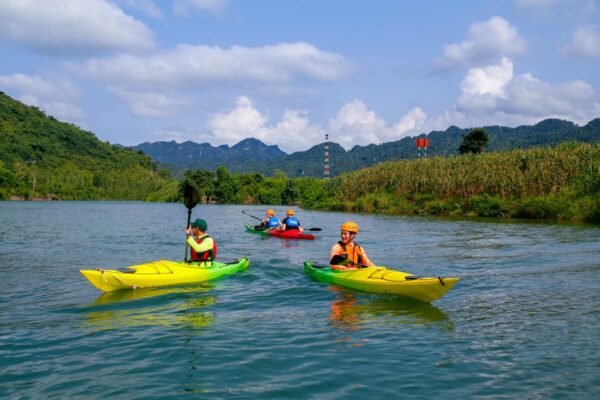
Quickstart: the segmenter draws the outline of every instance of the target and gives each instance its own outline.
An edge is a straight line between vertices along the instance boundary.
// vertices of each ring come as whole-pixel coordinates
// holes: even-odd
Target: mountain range
[[[258,172],[269,176],[274,174],[276,170],[281,170],[291,177],[304,176],[323,176],[324,143],[317,144],[307,150],[288,154],[275,145],[268,145],[254,138],[247,138],[233,146],[223,145],[215,147],[207,143],[200,144],[189,141],[181,143],[171,142],[145,142],[131,148],[142,151],[169,170],[176,176],[181,176],[185,170],[201,168],[214,171],[218,166],[223,165],[230,171],[236,173]],[[484,126],[491,139],[485,151],[493,151],[556,145],[566,141],[574,141],[592,143],[600,140],[600,118],[596,118],[582,127],[571,122],[558,119],[546,119],[534,125],[525,125],[514,128],[499,126]],[[337,143],[329,143],[331,174],[335,175],[370,166],[385,161],[415,158],[419,156],[415,143],[415,137],[408,137],[395,141],[364,146],[358,145],[347,151]],[[427,157],[456,155],[463,136],[471,130],[451,126],[444,131],[434,131],[417,137],[429,139]]]

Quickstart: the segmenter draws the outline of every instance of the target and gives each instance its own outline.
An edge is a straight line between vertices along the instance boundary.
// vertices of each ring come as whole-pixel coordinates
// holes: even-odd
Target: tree
[[[489,141],[489,136],[487,132],[482,128],[475,128],[465,135],[463,135],[463,140],[458,149],[460,154],[472,153],[477,154],[482,152],[487,145]]]

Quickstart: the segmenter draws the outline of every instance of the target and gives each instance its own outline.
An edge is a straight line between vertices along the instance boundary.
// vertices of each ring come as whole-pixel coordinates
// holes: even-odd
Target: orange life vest
[[[213,248],[202,253],[198,253],[192,248],[190,248],[191,252],[191,259],[194,261],[212,261],[216,259],[218,249],[216,243],[213,238]],[[210,235],[205,235],[200,237],[195,238],[196,243],[201,244],[203,240]]]
[[[363,265],[362,248],[355,242],[350,252],[348,252],[347,246],[341,240],[337,243],[340,245],[341,249],[337,256],[344,260],[350,260],[354,264]],[[330,260],[330,264],[334,264],[334,259]],[[338,260],[335,264],[341,264]]]

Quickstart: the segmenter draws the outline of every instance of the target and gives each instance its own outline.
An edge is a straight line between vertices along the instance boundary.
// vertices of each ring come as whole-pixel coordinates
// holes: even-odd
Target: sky
[[[0,90],[26,104],[36,106],[47,114],[90,131],[103,141],[130,146],[144,142],[171,141],[233,145],[250,136],[290,153],[305,150],[324,141],[324,134],[350,151],[353,146],[394,141],[454,125],[463,128],[491,125],[515,126],[533,124],[547,118],[560,118],[582,125],[600,115],[600,0],[517,0],[475,1],[318,0],[289,1],[273,0],[0,0]]]

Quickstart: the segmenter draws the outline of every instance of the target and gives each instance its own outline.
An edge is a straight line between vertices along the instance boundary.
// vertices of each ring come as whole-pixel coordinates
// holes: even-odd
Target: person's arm
[[[363,264],[370,267],[375,267],[376,265],[371,262],[362,246],[361,247]]]
[[[331,261],[335,256],[339,254],[340,245],[336,243],[337,244],[333,245],[330,251],[330,255],[329,259],[330,263]]]
[[[300,233],[303,233],[304,229],[303,228],[300,224],[299,222],[298,228]]]
[[[208,251],[212,249],[214,244],[213,238],[209,237],[205,238],[202,242],[203,243],[198,244],[194,239],[193,236],[188,236],[187,241],[188,245],[194,249],[197,253]]]

